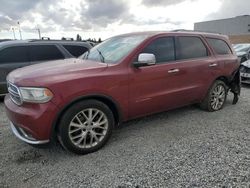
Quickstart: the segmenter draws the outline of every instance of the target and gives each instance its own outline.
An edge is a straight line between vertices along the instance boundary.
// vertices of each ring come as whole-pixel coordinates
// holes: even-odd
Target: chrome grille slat
[[[8,81],[7,87],[8,85],[8,91],[12,100],[15,104],[20,105],[22,104],[22,100],[21,97],[18,87],[13,84],[9,82]]]

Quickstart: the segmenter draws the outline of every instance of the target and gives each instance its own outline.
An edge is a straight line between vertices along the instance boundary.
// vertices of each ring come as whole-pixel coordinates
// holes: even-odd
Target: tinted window
[[[0,63],[19,62],[29,62],[29,60],[27,52],[27,47],[23,46],[17,46],[15,47],[9,47],[4,49],[0,51]]]
[[[179,37],[177,38],[178,50],[178,59],[190,59],[195,58],[206,57],[208,53],[207,54],[207,50],[200,38],[196,37],[188,37],[184,36],[186,37]]]
[[[86,47],[80,46],[67,45],[63,45],[63,46],[66,50],[70,52],[70,54],[76,57],[78,57],[84,53],[88,50]]]
[[[31,61],[37,61],[50,60],[63,59],[64,57],[57,47],[53,45],[36,45],[38,46],[33,45],[31,46],[30,47],[30,55]]]
[[[146,47],[142,52],[143,53],[151,53],[155,55],[157,64],[158,63],[161,63],[170,61],[175,60],[174,40],[174,39],[172,38],[174,37],[162,37],[164,38],[159,38],[155,40]]]
[[[209,43],[217,54],[221,55],[230,54],[232,53],[229,47],[225,41],[218,39],[207,38],[208,43]]]

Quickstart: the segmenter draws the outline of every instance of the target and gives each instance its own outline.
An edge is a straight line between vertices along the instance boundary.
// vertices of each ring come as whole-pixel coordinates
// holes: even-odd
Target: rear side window
[[[202,41],[199,37],[194,37],[185,36],[181,37],[177,37],[177,55],[177,59],[188,59],[199,58],[208,56],[208,54],[207,49]]]
[[[29,47],[31,61],[39,61],[50,60],[63,59],[64,57],[63,55],[58,48],[54,45],[33,45]]]
[[[25,62],[29,62],[27,47],[23,46],[17,46],[13,47],[9,47],[4,49],[0,51],[0,63],[12,63]]]
[[[150,53],[154,54],[156,58],[156,62],[158,63],[162,63],[175,60],[175,55],[174,42],[174,38],[172,37],[164,37],[156,39],[145,48],[142,52],[143,53]]]
[[[89,49],[83,46],[66,45],[63,45],[64,48],[72,55],[76,57],[78,57],[84,53]]]
[[[214,50],[217,54],[221,55],[232,54],[232,53],[227,43],[224,41],[220,39],[207,38],[207,40],[209,44]]]

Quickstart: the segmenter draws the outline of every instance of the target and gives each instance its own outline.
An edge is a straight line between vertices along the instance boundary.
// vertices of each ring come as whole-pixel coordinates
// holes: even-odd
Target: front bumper
[[[248,84],[250,84],[250,78],[246,77],[241,77],[241,83]]]
[[[10,121],[10,125],[13,132],[19,139],[30,144],[44,144],[49,142],[51,138],[51,134],[53,121],[56,116],[58,109],[52,102],[41,104],[33,104],[29,103],[18,106],[13,102],[8,94],[5,98],[4,102],[7,116]]]
[[[16,127],[12,122],[10,122],[10,126],[12,131],[16,137],[25,142],[31,144],[36,145],[40,144],[44,144],[49,143],[49,140],[37,140],[27,133],[21,128],[20,127]]]
[[[246,84],[250,84],[250,68],[248,67],[246,67],[242,65],[240,71],[241,71],[240,76],[241,74],[241,82]]]

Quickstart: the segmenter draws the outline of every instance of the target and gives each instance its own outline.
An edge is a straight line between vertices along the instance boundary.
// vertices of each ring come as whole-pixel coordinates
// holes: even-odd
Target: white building
[[[250,34],[250,15],[242,15],[244,16],[239,16],[232,18],[217,20],[208,21],[195,23],[194,26],[194,30],[202,31],[219,33],[227,35],[243,35]]]

